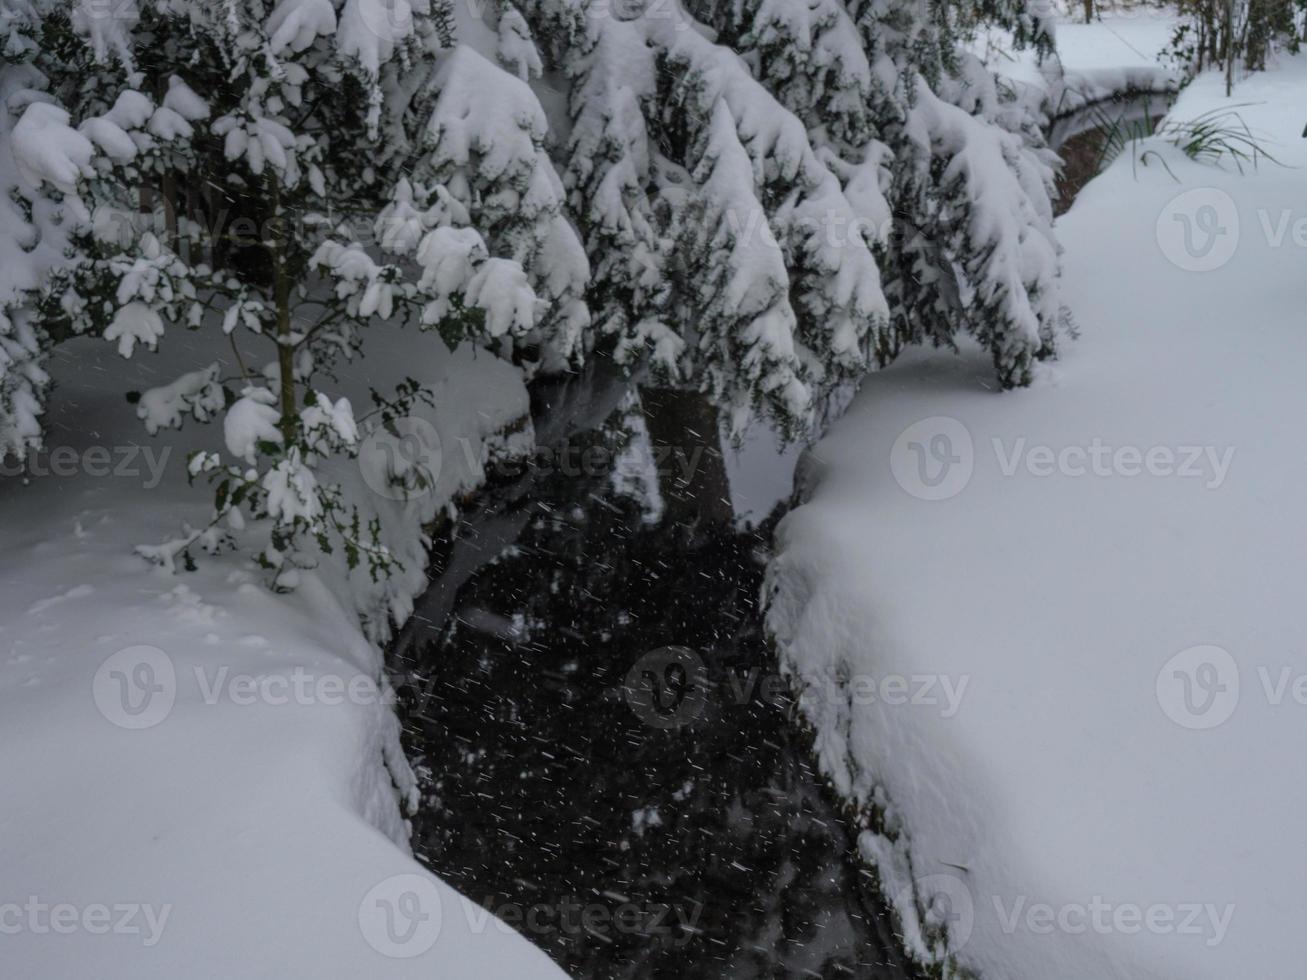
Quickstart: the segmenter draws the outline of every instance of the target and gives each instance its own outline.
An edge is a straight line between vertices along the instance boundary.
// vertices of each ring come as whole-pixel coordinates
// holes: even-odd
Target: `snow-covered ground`
[[[1159,139],[1137,146],[1088,186],[1057,229],[1065,248],[1065,294],[1083,334],[1029,391],[993,392],[991,366],[976,352],[915,352],[869,380],[847,416],[817,449],[815,497],[780,526],[769,619],[789,668],[812,690],[808,703],[823,766],[846,795],[885,804],[899,839],[866,833],[861,844],[909,911],[915,895],[950,932],[958,962],[991,978],[1291,977],[1301,973],[1300,921],[1307,912],[1299,871],[1307,861],[1300,737],[1307,714],[1307,656],[1302,645],[1307,536],[1300,514],[1307,459],[1299,447],[1307,400],[1301,378],[1307,343],[1301,317],[1307,238],[1303,188],[1306,58],[1294,58],[1239,83],[1228,101],[1220,78],[1203,75],[1184,91],[1170,118],[1178,122],[1231,103],[1281,163],[1246,172],[1196,163]],[[910,942],[920,942],[910,910],[905,925]]]
[[[1179,20],[1172,11],[1143,7],[1137,12],[1105,12],[1092,23],[1060,22],[1055,27],[1055,54],[1040,60],[1033,51],[1011,51],[1010,38],[1000,31],[983,32],[975,49],[994,71],[1038,95],[1052,117],[1064,117],[1095,103],[1128,93],[1169,92],[1178,87],[1179,77],[1174,65],[1168,64],[1165,54]]]
[[[208,510],[203,487],[187,488],[185,451],[176,431],[150,439],[124,396],[124,366],[111,343],[81,339],[61,347],[52,367],[59,385],[48,420],[47,451],[31,463],[38,480],[7,471],[0,481],[0,730],[0,786],[0,975],[8,978],[147,977],[483,977],[489,980],[562,976],[541,952],[424,871],[409,854],[400,798],[412,785],[374,643],[362,632],[356,610],[383,601],[378,591],[354,587],[328,561],[290,596],[270,593],[266,573],[233,556],[201,557],[197,571],[170,574],[133,555],[133,546],[174,536],[185,519],[198,527]],[[420,500],[401,502],[377,495],[394,535],[420,547],[419,523],[479,479],[474,461],[527,410],[520,373],[487,354],[451,353],[432,335],[397,335],[342,383],[357,405],[366,404],[366,385],[408,375],[432,384],[437,405],[426,417],[444,447],[436,488]],[[156,354],[127,364],[142,389],[170,377],[198,356],[180,332]],[[388,601],[402,606],[423,577],[409,550],[410,569]],[[338,473],[357,497],[376,473]],[[221,441],[221,425],[211,425],[205,437]]]

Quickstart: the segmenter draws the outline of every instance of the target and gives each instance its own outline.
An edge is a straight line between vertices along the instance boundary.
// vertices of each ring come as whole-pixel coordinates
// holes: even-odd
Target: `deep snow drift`
[[[265,572],[234,556],[200,556],[197,571],[169,574],[132,554],[132,547],[176,535],[184,519],[199,527],[209,508],[202,487],[187,488],[185,452],[176,432],[147,437],[120,387],[124,372],[112,343],[80,339],[63,347],[52,365],[60,387],[48,420],[48,447],[31,466],[48,474],[28,481],[10,465],[0,483],[5,522],[0,537],[0,773],[5,802],[0,814],[0,975],[28,980],[97,976],[177,978],[204,975],[245,978],[478,976],[488,980],[562,976],[543,953],[423,870],[410,856],[399,796],[412,786],[375,646],[362,634],[354,608],[382,600],[326,563],[289,596],[270,593]],[[519,372],[488,354],[450,353],[432,336],[413,333],[392,338],[383,357],[361,361],[343,387],[362,405],[368,381],[404,372],[431,384],[437,399],[429,419],[445,448],[434,492],[407,503],[374,494],[395,532],[421,554],[418,524],[479,480],[476,463],[527,408]],[[168,378],[196,357],[180,334],[158,355],[130,362],[142,388]],[[396,582],[392,603],[423,582],[421,564]],[[340,473],[360,500],[374,472]],[[210,425],[203,438],[221,441],[223,427]]]
[[[845,795],[881,800],[902,836],[865,834],[861,845],[909,911],[916,895],[934,923],[947,922],[958,961],[990,977],[1069,980],[1296,975],[1301,969],[1302,868],[1307,856],[1300,823],[1307,801],[1300,761],[1307,667],[1301,641],[1307,529],[1299,519],[1307,459],[1297,448],[1307,405],[1301,378],[1307,343],[1301,320],[1307,223],[1294,203],[1302,200],[1305,58],[1242,81],[1226,101],[1222,79],[1204,75],[1185,91],[1169,118],[1178,122],[1230,103],[1284,167],[1265,162],[1254,172],[1198,164],[1156,138],[1133,147],[1087,188],[1057,229],[1065,247],[1065,293],[1083,334],[1029,391],[995,394],[980,353],[915,352],[867,381],[851,412],[815,451],[819,489],[781,525],[769,619],[790,670],[806,685],[823,765]],[[925,945],[908,910],[908,940]]]

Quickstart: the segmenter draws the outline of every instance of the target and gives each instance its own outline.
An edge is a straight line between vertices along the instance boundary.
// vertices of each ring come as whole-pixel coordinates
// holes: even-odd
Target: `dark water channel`
[[[696,401],[630,388],[615,379],[594,375],[535,388],[532,412],[544,450],[533,464],[499,475],[438,550],[433,584],[391,652],[393,669],[411,679],[400,692],[408,754],[420,771],[423,803],[413,825],[418,858],[475,902],[496,912],[577,978],[902,978],[915,976],[899,957],[874,881],[854,858],[853,836],[809,760],[809,745],[760,629],[758,596],[776,514],[753,530],[731,521],[728,480],[711,413]]]
[[[1175,100],[1175,94],[1168,92],[1138,92],[1104,100],[1055,118],[1050,125],[1047,135],[1050,147],[1061,157],[1062,166],[1057,175],[1057,196],[1053,206],[1059,216],[1069,209],[1084,186],[1102,171],[1124,145],[1152,134]]]

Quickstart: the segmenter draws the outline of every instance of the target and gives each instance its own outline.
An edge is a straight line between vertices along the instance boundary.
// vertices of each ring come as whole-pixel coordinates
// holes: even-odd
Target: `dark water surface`
[[[439,575],[392,652],[392,668],[411,680],[400,692],[408,752],[421,774],[422,804],[413,824],[417,857],[472,900],[496,912],[578,978],[908,978],[873,880],[855,859],[852,835],[809,761],[809,746],[760,629],[758,598],[775,516],[752,531],[728,519],[730,493],[710,411],[663,394],[639,393],[613,380],[591,377],[535,390],[533,411],[544,452],[537,466],[499,480],[458,524],[436,563]],[[661,481],[651,470],[655,454],[661,458]]]
[[[1058,118],[1050,126],[1048,133],[1049,144],[1061,158],[1062,166],[1057,176],[1057,194],[1054,204],[1055,214],[1061,215],[1069,209],[1084,186],[1102,171],[1122,145],[1152,134],[1176,99],[1173,92],[1140,92],[1104,100]]]

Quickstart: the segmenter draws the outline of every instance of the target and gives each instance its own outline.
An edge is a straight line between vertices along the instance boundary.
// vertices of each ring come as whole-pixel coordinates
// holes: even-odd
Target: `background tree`
[[[1293,52],[1298,52],[1307,29],[1307,6],[1299,0],[1183,0],[1178,6],[1181,17],[1170,46],[1171,54],[1190,71],[1199,72],[1208,67],[1224,68],[1229,96],[1236,66],[1252,71],[1264,69],[1269,55],[1278,44]]]
[[[1017,3],[953,4],[822,0],[802,6],[771,0],[633,6],[622,20],[607,5],[577,0],[523,0],[518,4],[550,66],[573,77],[566,183],[596,274],[590,300],[597,323],[612,336],[620,361],[649,354],[666,377],[708,394],[728,409],[728,428],[737,432],[760,412],[802,430],[839,386],[917,342],[952,344],[959,332],[971,332],[991,353],[1003,386],[1027,384],[1036,358],[1053,354],[1064,319],[1057,286],[1057,246],[1052,233],[1051,162],[1033,117],[959,46],[974,24],[995,22],[1011,28],[1019,43],[1048,44],[1045,18]]]

